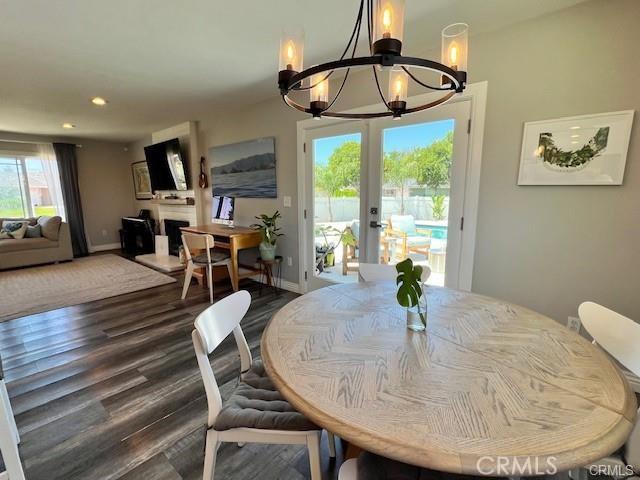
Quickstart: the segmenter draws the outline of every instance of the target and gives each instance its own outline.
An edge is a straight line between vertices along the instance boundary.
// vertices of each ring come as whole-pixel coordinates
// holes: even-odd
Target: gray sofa
[[[31,226],[41,225],[42,236],[35,238],[9,239],[0,239],[0,270],[49,263],[72,260],[73,256],[69,226],[66,222],[61,222],[60,217],[44,217],[21,219],[29,222]],[[8,219],[0,218],[0,226],[4,220],[14,221],[18,219]]]

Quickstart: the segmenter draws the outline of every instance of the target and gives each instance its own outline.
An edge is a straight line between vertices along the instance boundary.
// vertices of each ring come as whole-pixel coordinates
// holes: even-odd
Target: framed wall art
[[[135,195],[137,200],[147,200],[152,198],[152,190],[148,167],[146,161],[141,161],[131,164]]]
[[[524,130],[518,185],[622,185],[633,119],[634,111],[617,112],[570,117],[525,123]]]

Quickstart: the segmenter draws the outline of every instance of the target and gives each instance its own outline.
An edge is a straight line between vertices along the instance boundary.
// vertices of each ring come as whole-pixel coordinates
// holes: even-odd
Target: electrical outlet
[[[293,264],[292,257],[288,256],[290,257],[287,257],[287,264],[288,266],[292,266]]]
[[[102,236],[105,237],[109,234],[108,233],[106,229],[103,229],[102,232]]]
[[[581,320],[578,318],[569,316],[568,319],[567,323],[567,327],[571,330],[578,332],[580,332],[581,326]]]

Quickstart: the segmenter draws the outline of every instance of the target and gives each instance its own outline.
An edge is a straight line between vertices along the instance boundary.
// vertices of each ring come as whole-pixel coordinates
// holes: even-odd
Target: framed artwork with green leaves
[[[622,185],[634,114],[634,110],[626,111],[570,117],[525,123],[524,130],[518,185]]]

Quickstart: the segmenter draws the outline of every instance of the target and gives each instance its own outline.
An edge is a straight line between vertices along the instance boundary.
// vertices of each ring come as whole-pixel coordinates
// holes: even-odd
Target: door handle
[[[383,225],[374,220],[372,220],[369,225],[371,229],[372,228],[382,228],[383,226]]]

